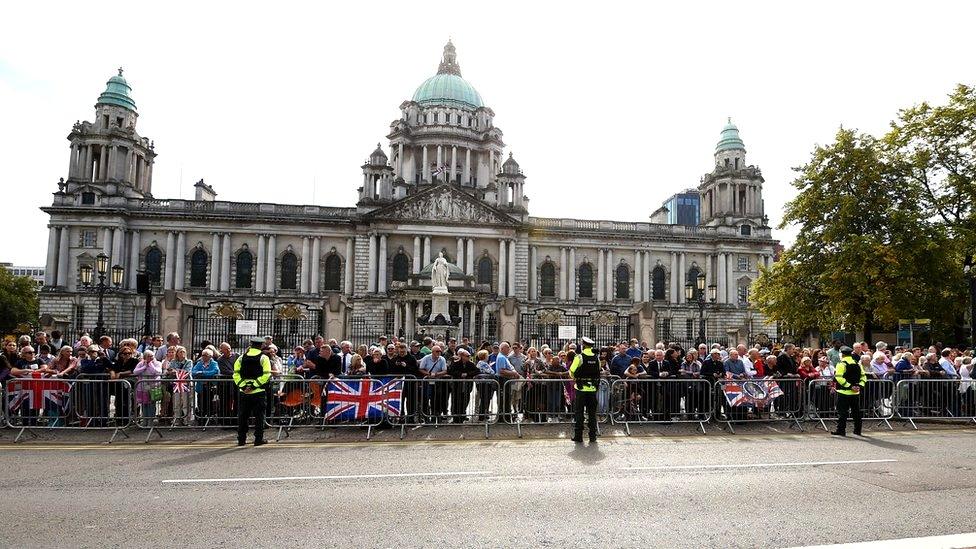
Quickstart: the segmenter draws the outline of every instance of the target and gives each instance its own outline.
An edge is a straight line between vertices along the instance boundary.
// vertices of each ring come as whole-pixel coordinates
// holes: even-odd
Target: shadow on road
[[[889,441],[874,437],[866,436],[860,439],[861,441],[866,442],[871,445],[890,450],[911,453],[918,453],[919,451],[915,446]]]
[[[156,469],[169,466],[180,466],[201,463],[217,458],[219,458],[232,452],[238,452],[247,449],[243,448],[229,447],[227,448],[221,448],[204,450],[182,454],[177,458],[165,460],[153,460],[151,464],[151,469]],[[250,445],[246,448],[251,448]]]
[[[596,464],[604,460],[606,456],[600,449],[598,444],[592,444],[586,445],[580,444],[576,444],[572,451],[568,454],[572,459],[583,464],[592,465]]]

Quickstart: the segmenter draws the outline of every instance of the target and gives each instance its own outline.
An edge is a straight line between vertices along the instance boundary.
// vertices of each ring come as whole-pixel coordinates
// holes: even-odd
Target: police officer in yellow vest
[[[576,355],[570,367],[570,374],[575,383],[575,427],[573,441],[577,443],[582,443],[584,411],[587,417],[590,443],[595,443],[597,439],[597,392],[601,378],[601,370],[598,356],[593,352],[594,341],[584,336],[581,340],[582,346],[582,351]]]
[[[263,338],[255,338],[250,341],[250,348],[237,359],[234,366],[233,380],[240,392],[238,403],[238,446],[245,445],[248,429],[248,421],[252,415],[255,419],[255,435],[254,446],[266,444],[263,437],[266,400],[265,390],[271,376],[271,364],[268,356],[261,351],[265,342]]]
[[[846,436],[846,425],[849,411],[852,415],[854,423],[854,435],[861,436],[862,422],[862,417],[860,401],[860,390],[865,386],[867,379],[859,361],[853,357],[853,350],[847,346],[840,348],[842,358],[837,364],[835,372],[838,420],[836,430],[830,434],[837,436]]]

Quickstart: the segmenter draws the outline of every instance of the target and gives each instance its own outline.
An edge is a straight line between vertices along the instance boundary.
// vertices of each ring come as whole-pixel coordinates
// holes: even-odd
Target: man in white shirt
[[[352,345],[350,341],[343,341],[339,344],[340,350],[339,357],[342,368],[342,372],[346,375],[349,371],[349,367],[354,353],[351,350]]]
[[[756,372],[751,355],[744,344],[739,344],[736,349],[739,357],[742,361],[748,377],[750,378],[754,377]]]

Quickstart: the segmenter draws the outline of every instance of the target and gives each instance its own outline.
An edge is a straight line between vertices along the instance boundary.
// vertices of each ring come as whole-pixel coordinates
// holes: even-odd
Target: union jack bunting
[[[62,380],[36,379],[10,379],[7,384],[8,402],[9,411],[14,414],[25,406],[33,410],[45,410],[45,405],[48,401],[55,407],[63,411],[67,409],[69,402],[68,398],[70,385]]]
[[[325,421],[345,421],[381,418],[388,414],[392,416],[399,416],[402,390],[402,378],[384,377],[371,379],[367,378],[355,380],[329,380],[326,391]]]

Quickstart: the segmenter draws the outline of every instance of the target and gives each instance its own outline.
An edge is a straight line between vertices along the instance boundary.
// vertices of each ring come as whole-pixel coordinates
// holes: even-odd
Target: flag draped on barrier
[[[26,404],[30,409],[37,410],[45,409],[45,405],[48,401],[56,408],[64,411],[68,406],[68,393],[71,385],[63,381],[55,380],[30,379],[20,380],[14,379],[7,382],[7,391],[9,395],[9,410],[14,414]]]
[[[744,380],[733,382],[724,383],[723,390],[727,401],[730,406],[753,406],[762,407],[769,402],[784,394],[776,381],[759,379],[761,380]]]
[[[381,418],[387,416],[399,416],[401,407],[402,379],[389,377],[366,379],[357,380],[329,380],[326,390],[326,399],[325,420],[330,421],[336,420],[343,421]]]

